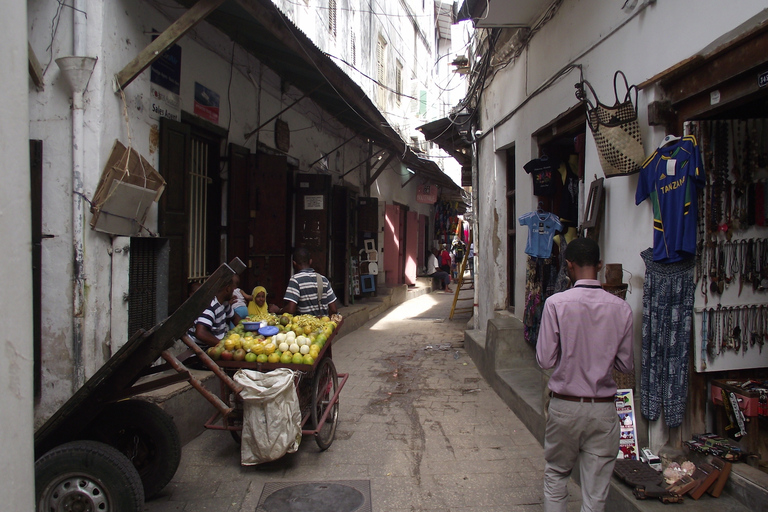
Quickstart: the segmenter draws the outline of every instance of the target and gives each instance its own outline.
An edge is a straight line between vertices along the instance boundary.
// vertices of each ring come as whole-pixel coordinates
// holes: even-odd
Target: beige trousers
[[[545,436],[544,454],[546,462],[544,480],[544,512],[566,512],[568,494],[567,487],[568,480],[577,463],[580,473],[582,496],[581,512],[604,512],[611,476],[619,448],[620,428],[618,415],[614,403],[573,402],[552,398],[549,405]]]

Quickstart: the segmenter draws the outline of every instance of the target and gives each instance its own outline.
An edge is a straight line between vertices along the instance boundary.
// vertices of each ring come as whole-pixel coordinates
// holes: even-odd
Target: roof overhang
[[[464,0],[458,12],[458,21],[472,20],[475,27],[480,28],[513,27],[530,27],[537,18],[547,9],[551,2],[543,2],[539,0]]]
[[[328,55],[323,52],[269,0],[177,0],[180,5],[189,8],[183,16],[199,11],[194,20],[171,25],[153,44],[165,36],[166,46],[159,49],[159,54],[203,19],[222,32],[272,70],[286,82],[300,91],[360,138],[370,140],[379,147],[393,153],[410,168],[447,189],[461,192],[460,188],[432,162],[416,155],[393,128],[366,94]],[[151,64],[151,57],[136,65],[140,55],[120,73],[124,72],[133,65],[136,75]],[[132,79],[120,85],[125,87]]]
[[[462,166],[471,166],[471,143],[472,137],[470,120],[472,114],[459,114],[457,115],[439,119],[416,128],[425,135],[426,140],[433,142],[450,155]]]

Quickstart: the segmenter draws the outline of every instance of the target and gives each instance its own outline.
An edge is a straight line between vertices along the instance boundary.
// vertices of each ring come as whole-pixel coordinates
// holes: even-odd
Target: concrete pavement
[[[333,346],[333,358],[339,372],[351,375],[340,396],[339,423],[334,444],[322,453],[312,439],[304,438],[299,451],[277,461],[253,467],[241,467],[239,447],[226,432],[208,430],[184,446],[180,467],[171,482],[158,497],[146,503],[146,512],[186,511],[257,511],[263,492],[293,482],[350,483],[370,495],[363,510],[397,512],[413,511],[476,512],[542,511],[543,450],[534,437],[482,378],[462,347],[468,315],[448,320],[453,295],[435,291],[396,306],[338,340]],[[572,499],[568,511],[580,509],[579,489],[571,483]],[[284,510],[305,510],[286,504]]]

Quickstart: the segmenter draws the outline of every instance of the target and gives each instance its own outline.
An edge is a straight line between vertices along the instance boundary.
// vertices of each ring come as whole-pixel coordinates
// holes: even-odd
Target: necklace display
[[[702,158],[706,180],[698,194],[697,247],[695,266],[695,278],[703,298],[704,307],[700,309],[701,362],[704,368],[723,357],[743,356],[754,349],[752,357],[762,354],[763,345],[768,341],[768,302],[757,295],[768,291],[768,210],[765,206],[768,200],[768,119],[719,120],[690,123],[693,133],[701,144]],[[734,305],[736,297],[755,303]]]

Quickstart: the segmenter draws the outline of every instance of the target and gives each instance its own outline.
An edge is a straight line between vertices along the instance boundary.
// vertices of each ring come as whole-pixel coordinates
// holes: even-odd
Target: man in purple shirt
[[[575,464],[579,464],[582,495],[582,511],[599,512],[604,510],[612,472],[619,449],[620,425],[614,402],[617,387],[611,373],[614,368],[623,373],[631,373],[633,369],[633,320],[631,308],[625,301],[602,289],[597,275],[602,266],[598,244],[591,239],[579,238],[568,244],[565,254],[568,271],[574,286],[570,289],[550,296],[545,302],[537,344],[537,361],[543,369],[554,368],[549,382],[550,396],[545,436],[544,512],[565,512],[567,503],[567,483]]]

